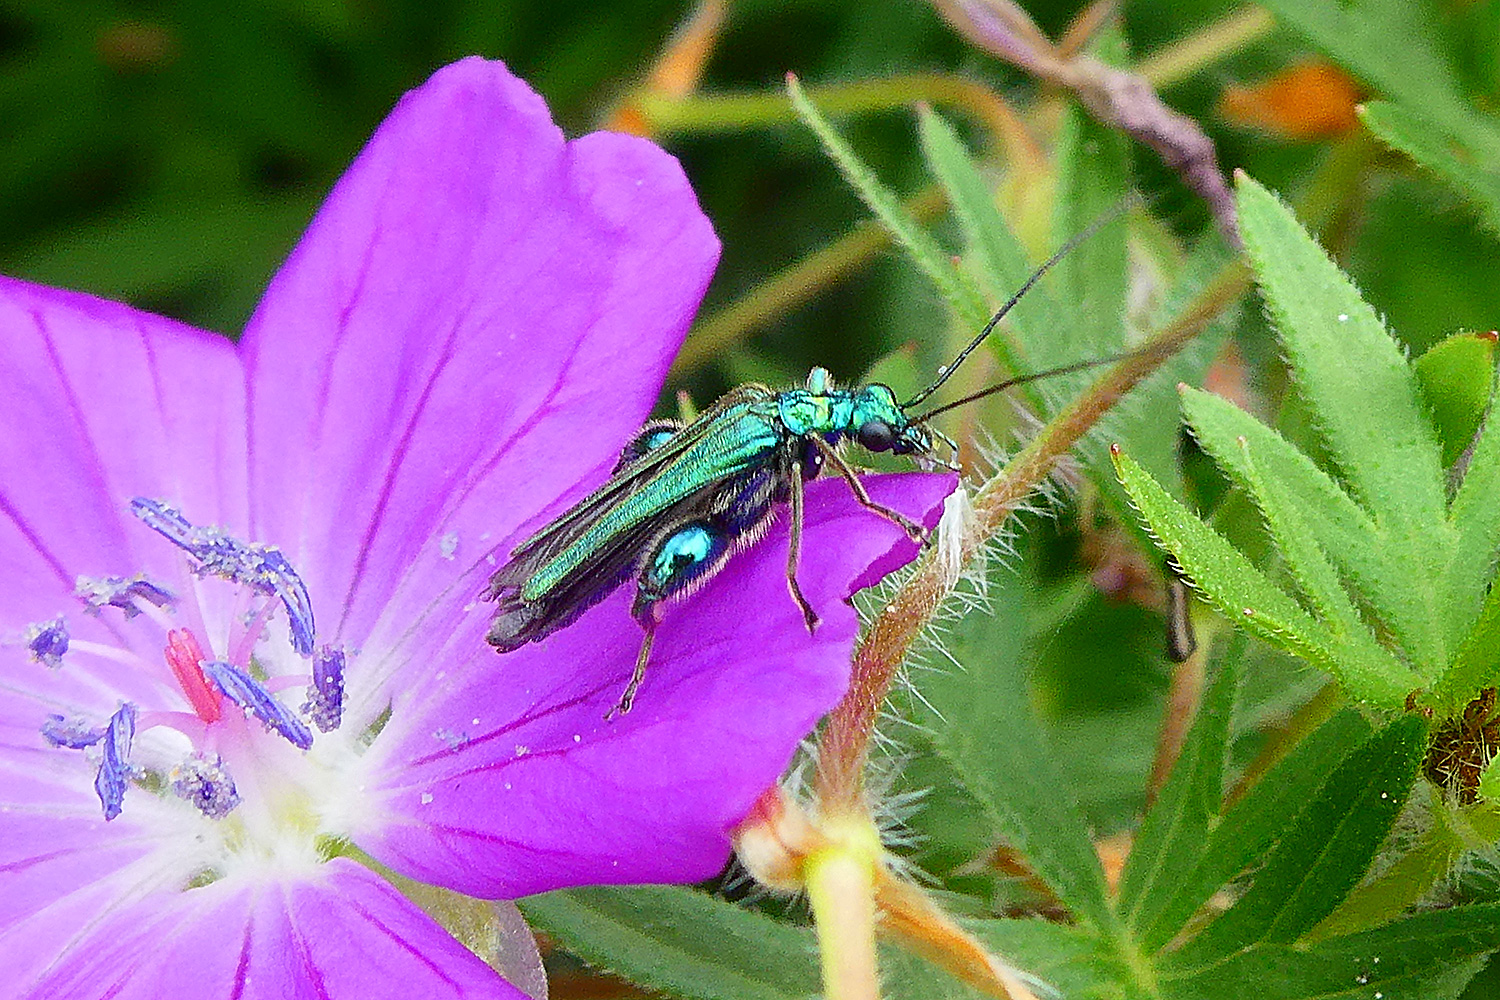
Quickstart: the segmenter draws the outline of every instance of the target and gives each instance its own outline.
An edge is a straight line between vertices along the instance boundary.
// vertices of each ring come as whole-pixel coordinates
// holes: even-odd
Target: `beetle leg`
[[[823,453],[828,462],[834,466],[849,485],[859,503],[871,511],[900,526],[912,540],[920,544],[925,544],[929,538],[926,529],[900,512],[872,500],[856,473],[831,445],[816,435],[811,438]]]
[[[800,588],[797,576],[804,519],[804,489],[801,461],[792,461],[789,478],[790,492],[791,520],[786,575],[788,587],[792,597],[802,613],[807,630],[811,635],[819,623],[819,618]]]

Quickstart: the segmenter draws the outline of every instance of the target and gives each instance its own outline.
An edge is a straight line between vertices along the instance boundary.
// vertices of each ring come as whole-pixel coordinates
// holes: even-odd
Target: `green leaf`
[[[1495,502],[1500,493],[1500,418],[1493,407],[1484,428],[1470,455],[1464,477],[1449,509],[1449,521],[1457,537],[1452,560],[1445,577],[1445,590],[1449,626],[1454,636],[1467,635],[1478,612],[1482,596],[1495,578],[1497,550],[1500,546],[1500,503]]]
[[[1272,851],[1245,896],[1169,959],[1173,969],[1217,968],[1234,955],[1255,944],[1289,944],[1302,936],[1333,911],[1363,876],[1395,822],[1412,788],[1425,746],[1426,722],[1419,716],[1407,714],[1372,736],[1351,754],[1330,774],[1319,792]]]
[[[1057,288],[1072,308],[1072,324],[1065,337],[1054,332],[1047,353],[1037,355],[1037,364],[1046,367],[1118,351],[1126,342],[1127,226],[1110,224],[1073,250],[1056,266]],[[1122,205],[1128,189],[1129,145],[1121,131],[1098,122],[1076,105],[1067,106],[1056,153],[1058,173],[1054,232],[1071,235],[1081,232]]]
[[[1168,974],[1162,981],[1163,993],[1170,1000],[1222,1000],[1229,997],[1252,997],[1261,1000],[1443,1000],[1457,996],[1481,965],[1483,956],[1500,947],[1500,905],[1486,904],[1420,914],[1395,921],[1373,931],[1327,939],[1306,948],[1271,943],[1252,947],[1222,963],[1185,977]]]
[[[1231,720],[1239,684],[1244,639],[1236,634],[1221,660],[1218,672],[1202,700],[1196,718],[1171,773],[1152,809],[1148,812],[1129,855],[1120,885],[1118,910],[1125,922],[1138,932],[1150,927],[1170,904],[1183,876],[1197,865],[1206,846],[1210,824],[1219,813],[1223,791],[1223,775]],[[1145,941],[1149,949],[1164,942]]]
[[[1494,334],[1464,333],[1455,334],[1432,346],[1413,365],[1423,397],[1433,417],[1442,446],[1442,463],[1445,468],[1450,468],[1473,442],[1490,402],[1495,378],[1496,339]]]
[[[1035,872],[1080,920],[1099,928],[1113,927],[1116,919],[1107,900],[1103,874],[1087,828],[1071,790],[1031,709],[1028,688],[1020,666],[1018,637],[1027,634],[1020,600],[1005,600],[995,593],[1014,581],[998,579],[991,583],[993,615],[966,615],[958,633],[948,643],[963,670],[934,671],[925,678],[921,693],[932,715],[927,720],[936,751],[951,764],[971,796],[982,806],[999,834],[1021,852]]]
[[[1449,670],[1434,688],[1430,698],[1423,700],[1444,717],[1453,717],[1484,687],[1500,684],[1500,586],[1490,588],[1480,615]]]
[[[992,292],[1003,301],[1013,295],[1031,275],[1035,266],[995,205],[994,193],[969,156],[952,127],[941,117],[925,107],[919,114],[919,133],[926,161],[944,189],[973,256]],[[995,341],[1008,367],[1015,371],[1025,371],[1040,348],[1056,331],[1070,329],[1073,319],[1070,311],[1061,307],[1044,284],[1031,288],[1008,314],[1006,322],[1015,330],[1021,350],[1018,354],[1003,337]]]
[[[1410,578],[1400,565],[1388,559],[1382,547],[1384,537],[1363,510],[1333,480],[1285,438],[1228,401],[1205,391],[1184,387],[1181,396],[1182,411],[1197,441],[1241,487],[1250,493],[1249,470],[1241,438],[1255,456],[1262,476],[1288,492],[1310,534],[1349,578],[1378,619],[1388,627],[1403,645],[1423,627],[1425,609],[1410,585]]]
[[[1332,635],[1266,578],[1234,547],[1168,494],[1127,455],[1116,455],[1117,473],[1146,525],[1191,581],[1223,615],[1256,636],[1320,667],[1345,683],[1357,681],[1361,696],[1376,704],[1394,708],[1402,705],[1409,687],[1379,675],[1349,677],[1346,673],[1348,665],[1339,659]]]
[[[1359,112],[1360,118],[1368,128],[1392,147],[1443,178],[1471,202],[1491,229],[1500,232],[1500,172],[1495,171],[1493,155],[1486,157],[1470,145],[1454,138],[1451,133],[1429,122],[1406,106],[1384,101],[1375,101],[1364,105]]]
[[[1250,493],[1260,509],[1278,549],[1307,601],[1332,637],[1335,652],[1344,669],[1348,691],[1356,699],[1364,700],[1372,678],[1378,678],[1373,689],[1380,690],[1393,685],[1409,689],[1417,684],[1407,667],[1378,642],[1351,602],[1326,555],[1312,535],[1295,498],[1276,481],[1261,474],[1247,442],[1240,447]]]
[[[827,152],[867,206],[909,254],[914,262],[946,298],[963,324],[977,330],[989,319],[989,311],[983,299],[952,263],[948,254],[902,207],[899,200],[856,155],[807,97],[795,78],[788,78],[788,89],[791,101],[801,118],[815,133]]]
[[[1035,990],[1039,997],[1057,997],[1072,1000],[1113,1000],[1136,995],[1124,988],[1131,975],[1110,944],[1087,930],[1034,919],[966,920],[963,925],[993,953],[1046,985]],[[880,956],[886,996],[894,1000],[935,1000],[946,997],[978,998],[986,995],[960,984],[921,959],[889,950]]]
[[[1406,0],[1265,0],[1264,5],[1273,12],[1279,22],[1294,28],[1338,62],[1383,93],[1409,108],[1421,108],[1426,116],[1442,124],[1447,131],[1493,156],[1500,155],[1500,145],[1460,95],[1460,86],[1447,59],[1432,47],[1431,40],[1440,37],[1433,4]]]
[[[1410,850],[1372,880],[1360,885],[1350,893],[1342,905],[1316,928],[1310,937],[1322,938],[1368,930],[1396,918],[1417,902],[1440,880],[1448,876],[1454,863],[1465,851],[1465,844],[1446,817],[1440,791],[1428,785],[1433,801],[1434,822]]]
[[[1317,791],[1326,775],[1372,732],[1369,725],[1354,709],[1340,710],[1300,742],[1229,808],[1214,828],[1205,850],[1191,871],[1183,874],[1169,901],[1160,906],[1160,913],[1151,925],[1140,930],[1138,937],[1144,947],[1158,949],[1172,939],[1196,911],[1230,880],[1236,877],[1272,847]]]
[[[1370,307],[1276,197],[1242,174],[1237,197],[1243,236],[1269,308],[1290,361],[1292,374],[1350,491],[1387,538],[1384,547],[1405,573],[1427,580],[1441,580],[1452,550],[1453,533],[1447,529],[1445,484],[1440,451],[1411,371],[1399,348]],[[1439,588],[1422,587],[1418,626],[1405,640],[1406,651],[1425,674],[1432,675],[1448,660]]]
[[[592,964],[655,990],[698,1000],[801,1000],[820,992],[815,940],[811,931],[782,923],[694,890],[670,886],[596,887],[565,890],[527,898],[517,902],[530,923],[560,940],[572,952]]]

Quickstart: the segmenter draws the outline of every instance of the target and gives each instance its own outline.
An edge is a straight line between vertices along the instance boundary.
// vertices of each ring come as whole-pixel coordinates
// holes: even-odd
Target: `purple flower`
[[[0,278],[0,746],[0,997],[483,997],[519,994],[364,861],[412,879],[482,898],[506,898],[573,884],[695,880],[714,874],[729,854],[728,833],[844,688],[856,618],[844,600],[855,582],[911,556],[899,530],[862,510],[837,480],[810,487],[801,579],[824,624],[809,638],[784,583],[785,526],[663,617],[647,682],[632,713],[606,723],[641,642],[625,588],[549,639],[499,657],[483,641],[491,606],[477,599],[491,570],[524,537],[600,481],[649,409],[717,258],[717,242],[674,161],[644,140],[600,133],[565,144],[540,99],[497,64],[471,60],[446,69],[402,101],[337,187],[267,294],[239,344],[104,301]],[[901,475],[871,482],[880,500],[929,519],[949,479]]]

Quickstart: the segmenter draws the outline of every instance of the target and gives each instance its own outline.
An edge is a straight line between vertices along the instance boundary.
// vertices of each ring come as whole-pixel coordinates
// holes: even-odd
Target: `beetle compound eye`
[[[857,439],[861,446],[869,450],[878,452],[891,450],[895,442],[895,432],[889,424],[880,420],[870,420],[861,425],[857,432]]]

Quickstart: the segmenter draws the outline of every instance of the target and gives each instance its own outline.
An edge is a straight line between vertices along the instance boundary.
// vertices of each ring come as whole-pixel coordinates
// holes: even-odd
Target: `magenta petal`
[[[604,722],[631,670],[642,634],[628,614],[629,586],[548,640],[497,657],[480,648],[486,608],[481,604],[456,628],[444,657],[460,657],[395,704],[390,725],[375,748],[385,766],[375,779],[395,820],[360,844],[404,874],[482,897],[511,897],[574,884],[697,880],[714,874],[728,857],[730,831],[787,765],[795,746],[844,691],[857,618],[846,600],[850,584],[871,564],[915,551],[899,528],[859,507],[841,481],[822,481],[809,487],[800,581],[824,621],[809,637],[785,584],[786,519],[760,543],[736,557],[703,590],[666,611],[648,676],[631,714]],[[875,498],[934,523],[951,476],[879,476],[869,482]]]
[[[71,596],[77,576],[150,574],[171,581],[181,572],[181,558],[129,515],[127,503],[134,496],[158,497],[183,506],[203,521],[244,530],[246,485],[242,368],[233,346],[226,339],[93,297],[0,279],[0,493],[0,633],[13,637],[32,623],[67,614],[75,636],[129,645],[129,639],[111,636],[109,622],[77,616],[78,602]],[[112,695],[145,698],[147,678],[134,671],[104,670],[106,695],[71,673],[57,677],[48,692],[59,704],[93,705],[107,714],[116,707]],[[12,645],[0,653],[0,668],[13,686],[41,678],[22,650]]]
[[[69,997],[110,997],[116,1000],[194,1000],[198,998],[260,1000],[376,1000],[383,998],[435,1000],[521,1000],[525,997],[381,878],[347,860],[336,859],[310,875],[231,880],[142,903],[104,915],[41,980],[0,996]]]
[[[325,639],[364,646],[383,612],[401,629],[458,575],[607,463],[647,412],[717,260],[718,244],[675,160],[642,139],[600,133],[566,144],[540,98],[499,64],[470,59],[446,68],[402,100],[339,184],[273,285],[247,331],[255,536],[284,546],[327,612],[319,624]]]

